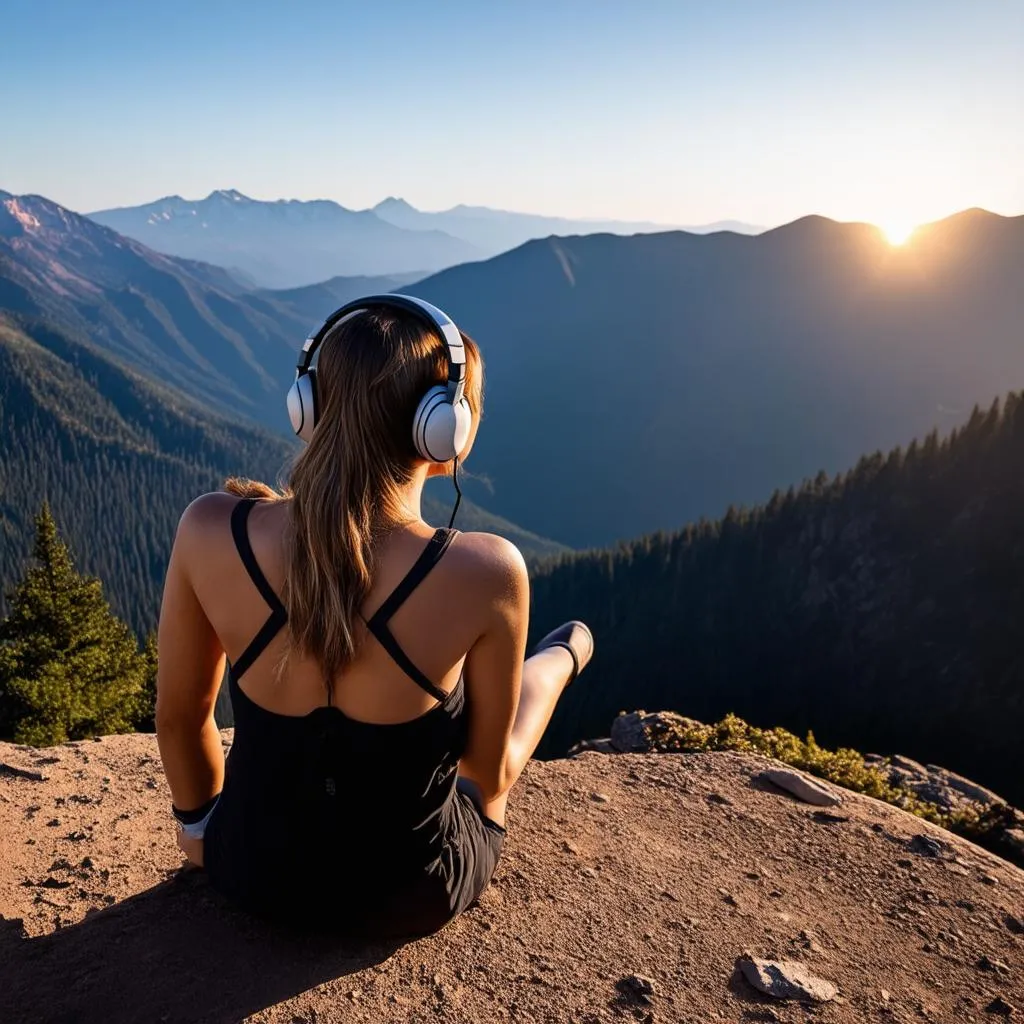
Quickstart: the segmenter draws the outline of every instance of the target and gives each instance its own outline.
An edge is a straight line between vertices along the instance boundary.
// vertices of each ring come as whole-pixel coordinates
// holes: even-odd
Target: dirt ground
[[[0,744],[0,1022],[363,1022],[367,1021],[672,1022],[990,1022],[1024,1019],[1024,871],[888,805],[847,793],[840,808],[815,809],[755,780],[768,761],[744,755],[611,755],[589,752],[572,759],[532,764],[510,801],[508,839],[494,882],[475,907],[437,936],[403,945],[367,945],[290,933],[232,911],[207,885],[201,870],[182,870],[154,736],[129,734],[41,750]],[[794,962],[838,987],[838,997],[822,1004],[781,1001],[757,993],[736,969],[743,953]]]

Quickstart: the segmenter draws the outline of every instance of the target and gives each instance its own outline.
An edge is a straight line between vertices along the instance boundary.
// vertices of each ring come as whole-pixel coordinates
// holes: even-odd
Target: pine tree
[[[34,563],[9,595],[10,613],[0,625],[0,737],[35,745],[53,744],[109,733],[131,731],[140,715],[151,665],[129,628],[112,614],[98,579],[76,573],[68,548],[60,538],[48,504],[44,503],[35,520]]]

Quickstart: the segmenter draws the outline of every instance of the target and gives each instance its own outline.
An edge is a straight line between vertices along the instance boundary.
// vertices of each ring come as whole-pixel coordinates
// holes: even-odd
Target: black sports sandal
[[[573,659],[574,669],[567,685],[571,684],[590,661],[594,651],[594,638],[589,628],[582,621],[572,620],[558,627],[539,641],[531,653],[535,654],[552,647],[561,647],[568,650]]]

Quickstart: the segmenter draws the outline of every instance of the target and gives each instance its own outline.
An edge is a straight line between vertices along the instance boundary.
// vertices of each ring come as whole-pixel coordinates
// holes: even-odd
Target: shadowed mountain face
[[[364,296],[394,292],[404,287],[410,287],[425,274],[390,275],[377,277],[336,277],[320,283],[292,289],[264,290],[256,293],[248,300],[252,302],[265,299],[302,317],[310,327],[324,320],[333,312],[346,303]]]
[[[875,227],[808,218],[755,237],[670,233],[623,238],[606,235],[536,241],[489,261],[450,269],[409,289],[443,307],[483,345],[488,367],[488,419],[473,456],[495,484],[491,506],[527,527],[580,547],[679,524],[769,497],[775,487],[851,464],[864,452],[906,442],[936,426],[953,426],[977,403],[1024,382],[1024,289],[1024,220],[971,211],[919,229],[902,249],[889,245]]]
[[[234,190],[219,190],[196,202],[172,196],[142,206],[99,211],[89,215],[92,219],[158,251],[239,269],[261,287],[286,288],[301,286],[341,275],[374,275],[432,271],[486,255],[473,244],[435,229],[409,231],[377,216],[372,210],[353,211],[327,200],[310,201],[284,200],[265,202],[251,199]]]
[[[675,225],[604,220],[579,220],[492,209],[486,207],[459,205],[445,211],[433,212],[420,211],[402,199],[390,197],[373,208],[376,215],[398,226],[412,230],[440,230],[472,243],[487,255],[495,255],[531,240],[556,235],[579,235],[599,233],[626,235],[664,231]],[[706,225],[681,228],[690,232],[703,234],[719,231],[732,231],[744,234],[757,234],[762,228],[736,221],[721,221]]]

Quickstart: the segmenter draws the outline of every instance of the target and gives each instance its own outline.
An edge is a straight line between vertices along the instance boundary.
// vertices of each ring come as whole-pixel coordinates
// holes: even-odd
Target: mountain
[[[669,233],[623,237],[603,235],[539,240],[485,262],[452,268],[418,283],[411,290],[445,309],[481,343],[488,370],[487,419],[474,451],[474,461],[493,481],[491,507],[519,524],[579,548],[719,514],[729,505],[763,501],[781,484],[850,465],[865,451],[887,448],[956,422],[974,406],[1024,382],[1024,288],[1024,217],[1004,218],[975,209],[918,229],[904,247],[892,247],[876,227],[811,217],[759,235]]]
[[[373,212],[379,217],[399,227],[415,231],[438,230],[470,242],[488,256],[496,255],[531,240],[556,235],[582,235],[600,233],[627,235],[664,231],[671,226],[646,222],[629,222],[609,220],[581,220],[521,213],[476,206],[459,205],[447,210],[435,212],[421,211],[402,199],[390,197],[373,207]],[[700,234],[722,231],[730,231],[746,234],[758,234],[762,228],[736,221],[720,221],[714,223],[680,229]]]
[[[265,298],[279,306],[285,307],[303,318],[310,326],[325,319],[335,310],[350,301],[364,296],[394,292],[406,286],[410,287],[425,274],[418,273],[373,277],[336,277],[320,283],[293,289],[269,290],[258,291],[249,301]]]
[[[569,556],[533,574],[532,623],[537,634],[566,619],[580,617],[594,629],[597,654],[585,676],[568,690],[545,737],[545,754],[562,754],[572,742],[597,735],[620,709],[668,708],[707,722],[732,712],[755,725],[813,732],[822,743],[878,752],[900,751],[922,762],[942,764],[990,787],[1018,806],[1024,803],[1024,777],[1020,770],[1020,738],[1024,731],[1024,657],[1019,640],[1024,598],[1024,394],[1012,392],[1003,404],[978,411],[942,441],[935,432],[905,448],[863,457],[853,470],[831,480],[823,474],[750,510],[730,509],[723,519],[641,538],[613,549]]]
[[[70,333],[87,336],[101,349],[155,378],[188,392],[213,410],[249,416],[279,430],[289,429],[282,396],[294,371],[294,355],[309,326],[307,318],[266,298],[243,295],[237,280],[219,267],[165,256],[39,196],[14,196],[0,191],[0,311],[41,319]]]
[[[203,871],[183,869],[154,735],[114,736],[39,750],[0,743],[0,976],[5,1024],[284,1021],[408,1024],[430,1021],[617,1022],[827,1022],[831,1024],[1002,1021],[1024,1004],[1024,871],[963,839],[870,797],[843,792],[841,807],[819,808],[798,802],[761,778],[779,763],[745,753],[596,755],[530,764],[510,796],[508,836],[491,885],[465,914],[438,934],[413,942],[375,943],[284,928],[232,909],[211,888]],[[783,996],[784,977],[817,977],[817,1000],[771,998],[748,982],[751,956],[780,962],[773,991]]]
[[[177,520],[185,506],[198,494],[218,488],[228,475],[244,475],[275,482],[296,451],[296,443],[249,423],[219,416],[191,398],[111,358],[86,339],[69,335],[39,322],[0,318],[0,534],[0,616],[4,609],[2,593],[19,579],[31,548],[32,518],[44,499],[49,502],[62,533],[69,540],[80,569],[100,577],[117,613],[140,632],[155,626],[166,563]],[[500,533],[516,543],[530,561],[562,551],[561,546],[536,537],[466,501],[459,515],[459,527]],[[424,500],[424,514],[432,523],[447,523],[451,505],[448,493],[438,489]]]
[[[407,231],[367,210],[353,211],[329,200],[264,202],[250,198],[235,190],[217,190],[199,201],[170,196],[142,206],[96,211],[89,218],[162,253],[237,268],[263,288],[288,288],[306,285],[340,275],[374,275],[428,272],[483,256],[473,244],[434,229]]]

